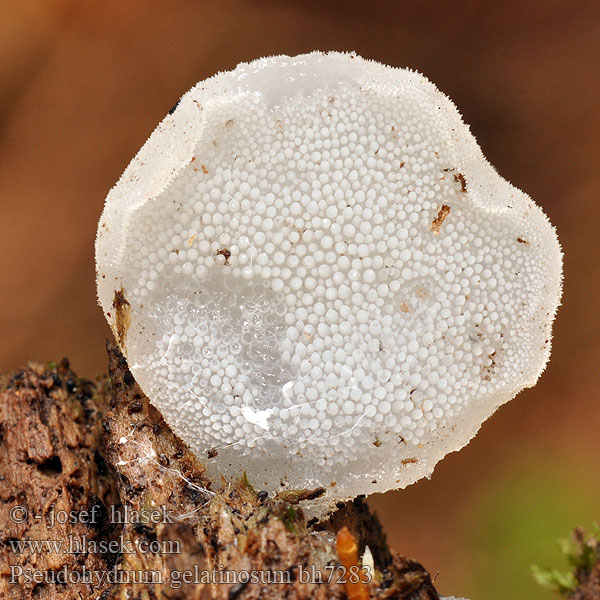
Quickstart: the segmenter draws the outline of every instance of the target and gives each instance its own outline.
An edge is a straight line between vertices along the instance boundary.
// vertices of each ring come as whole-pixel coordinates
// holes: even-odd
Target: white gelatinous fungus
[[[263,58],[212,77],[190,90],[156,129],[109,194],[99,226],[96,250],[99,300],[139,383],[176,433],[208,464],[211,473],[237,476],[245,470],[255,487],[266,489],[328,487],[327,498],[342,498],[405,486],[430,473],[441,457],[464,446],[497,408],[537,380],[549,356],[552,320],[561,294],[561,253],[553,227],[531,199],[499,176],[485,158],[453,103],[423,76],[410,70],[393,68],[349,54],[315,52],[304,56]]]

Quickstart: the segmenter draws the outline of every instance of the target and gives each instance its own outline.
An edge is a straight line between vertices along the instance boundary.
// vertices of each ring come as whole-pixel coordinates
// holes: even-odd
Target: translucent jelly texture
[[[326,501],[405,486],[430,473],[442,456],[465,445],[497,407],[536,382],[549,356],[551,325],[561,292],[561,255],[554,229],[528,196],[505,181],[488,164],[453,104],[420,74],[367,61],[353,55],[313,53],[305,56],[264,58],[198,84],[161,123],[110,193],[100,222],[96,249],[99,300],[121,343],[135,377],[174,430],[207,464],[211,473],[235,477],[246,471],[254,486],[270,490],[326,486]],[[115,292],[126,298],[127,326],[119,321]]]

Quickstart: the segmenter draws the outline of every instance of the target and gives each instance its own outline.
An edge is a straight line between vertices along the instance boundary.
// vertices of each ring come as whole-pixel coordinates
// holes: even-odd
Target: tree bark
[[[234,600],[265,599],[436,600],[440,598],[422,565],[390,552],[379,522],[361,498],[340,505],[332,515],[319,521],[305,519],[303,510],[320,491],[303,490],[275,498],[253,488],[244,475],[235,483],[210,484],[201,461],[175,436],[139,388],[116,346],[107,343],[110,377],[93,382],[78,378],[66,362],[46,367],[34,364],[0,381],[0,597],[8,599],[154,599],[207,598]],[[375,568],[368,583],[362,574],[360,560],[368,545]],[[350,586],[351,571],[362,580]],[[347,535],[337,537],[343,527]]]

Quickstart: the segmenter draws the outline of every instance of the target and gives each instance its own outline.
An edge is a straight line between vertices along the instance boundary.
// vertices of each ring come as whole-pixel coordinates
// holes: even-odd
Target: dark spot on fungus
[[[168,114],[171,115],[174,113],[180,103],[180,99],[178,99],[174,105],[169,109]]]
[[[215,457],[218,456],[218,451],[214,448],[212,448],[207,451],[207,457],[210,459]]]
[[[204,174],[208,174],[208,170],[206,166],[204,164],[202,165],[201,166],[202,170]]]
[[[417,463],[418,461],[418,459],[414,457],[411,457],[401,460],[401,464],[404,465]]]
[[[520,237],[519,236],[516,240],[517,242],[525,245],[529,245],[529,242]]]
[[[130,324],[130,304],[125,297],[123,287],[120,291],[115,290],[113,302],[113,307],[116,312],[115,324],[118,341],[121,347],[123,348],[126,337],[128,328]]]
[[[321,487],[311,490],[302,489],[292,490],[286,490],[278,492],[276,498],[277,500],[281,500],[290,504],[294,505],[306,500],[313,500],[325,494],[325,488]]]
[[[226,248],[221,248],[223,249],[219,249],[216,253],[216,255],[220,255],[224,257],[225,259],[225,265],[229,265],[228,261],[231,255],[231,252]]]
[[[454,175],[454,181],[461,184],[461,191],[462,193],[466,193],[467,189],[466,180],[463,174],[461,173],[457,173],[459,174]]]
[[[490,361],[490,365],[488,365],[483,368],[483,372],[482,379],[485,381],[490,381],[493,373],[496,367],[495,356],[497,351],[495,351],[487,355],[487,357]]]
[[[442,205],[437,215],[430,224],[430,228],[432,232],[436,235],[440,234],[442,224],[450,212],[451,208],[447,205]]]

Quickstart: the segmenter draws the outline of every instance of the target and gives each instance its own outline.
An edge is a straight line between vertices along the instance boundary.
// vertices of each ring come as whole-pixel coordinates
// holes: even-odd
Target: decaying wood
[[[359,558],[368,544],[374,559],[376,573],[366,589],[371,600],[439,600],[428,573],[417,563],[395,555],[388,548],[381,527],[362,499],[339,504],[333,515],[321,521],[305,519],[303,510],[320,493],[301,489],[295,495],[270,498],[242,476],[237,483],[210,484],[202,464],[172,432],[139,388],[117,348],[108,344],[111,390],[106,380],[94,384],[77,378],[65,363],[45,369],[36,364],[1,382],[0,411],[2,434],[0,442],[0,597],[11,599],[149,599],[212,598],[220,600],[281,599],[353,599],[353,588],[345,585],[336,545],[336,534],[345,525],[358,546]],[[76,554],[15,552],[10,540],[68,539],[70,534],[119,543],[120,552],[113,554],[99,551]],[[94,571],[111,574],[118,582],[96,580],[91,583],[9,583],[13,565],[45,573]],[[34,516],[64,509],[78,515],[98,504],[102,519],[90,526],[77,521],[49,529]],[[18,504],[29,508],[29,519],[20,525],[11,520],[10,510]]]
[[[30,540],[50,540],[72,545],[83,540],[96,542],[113,540],[117,533],[104,513],[105,507],[119,503],[114,477],[106,463],[102,450],[100,424],[109,399],[109,386],[106,380],[95,384],[78,378],[65,362],[46,370],[39,365],[32,365],[0,383],[0,598],[14,600],[25,598],[92,598],[91,587],[82,583],[65,586],[25,580],[22,576],[19,584],[9,585],[12,570],[36,571],[59,577],[62,569],[73,571],[109,571],[119,556],[113,553],[69,553],[67,547],[57,551],[47,545],[35,550],[15,547],[15,543]],[[63,514],[80,516],[73,522],[61,523]]]

